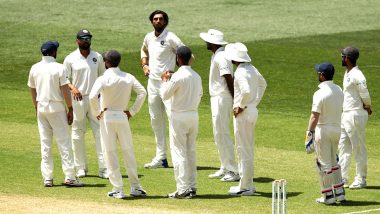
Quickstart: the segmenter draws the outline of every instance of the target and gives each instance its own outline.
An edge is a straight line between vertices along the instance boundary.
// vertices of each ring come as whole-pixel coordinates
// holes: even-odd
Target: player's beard
[[[84,43],[80,45],[79,44],[79,49],[85,50],[89,50],[91,45],[91,43]]]
[[[342,59],[342,66],[347,66],[347,64],[345,60],[346,59]]]
[[[166,26],[167,25],[163,25],[161,26],[155,25],[154,28],[157,33],[162,33]]]

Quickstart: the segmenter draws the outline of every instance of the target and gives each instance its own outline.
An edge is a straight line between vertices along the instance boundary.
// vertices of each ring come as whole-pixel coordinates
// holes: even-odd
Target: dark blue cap
[[[315,67],[316,72],[325,74],[325,75],[329,76],[333,76],[335,71],[334,66],[330,63],[322,63],[320,64],[316,64]]]
[[[46,56],[52,53],[52,52],[57,50],[59,46],[59,43],[56,41],[48,41],[44,43],[43,43],[41,47],[41,53],[45,56]]]

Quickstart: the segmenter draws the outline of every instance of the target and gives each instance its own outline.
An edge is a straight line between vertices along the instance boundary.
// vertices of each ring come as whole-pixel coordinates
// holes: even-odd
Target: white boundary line
[[[380,208],[376,209],[373,209],[361,211],[346,213],[343,214],[355,214],[362,213],[366,213],[374,211],[380,211]]]

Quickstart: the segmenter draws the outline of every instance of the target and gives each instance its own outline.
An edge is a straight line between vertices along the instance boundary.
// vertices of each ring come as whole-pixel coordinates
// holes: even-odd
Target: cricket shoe
[[[113,192],[108,192],[107,196],[113,198],[119,199],[123,199],[127,197],[126,196],[123,191],[111,191]]]
[[[255,192],[256,191],[254,187],[253,187],[246,189],[241,190],[239,186],[231,186],[229,192],[228,190],[229,195],[236,196],[253,196]]]
[[[235,173],[231,171],[228,171],[220,180],[225,182],[229,182],[238,181],[240,180],[240,177],[238,173]]]
[[[130,195],[134,197],[146,197],[147,195],[146,191],[144,190],[140,187],[135,187],[137,188],[131,188],[131,192]]]
[[[106,168],[100,168],[99,171],[99,177],[101,178],[108,179],[109,177],[108,172]]]
[[[167,159],[159,160],[153,159],[150,163],[146,163],[144,166],[144,168],[150,169],[161,168],[166,168],[170,167],[168,165]]]
[[[219,170],[212,174],[208,175],[209,178],[215,179],[219,179],[224,177],[225,175],[225,171],[223,169],[219,169]]]
[[[76,177],[80,178],[85,177],[86,177],[87,173],[84,169],[79,169],[76,174]]]
[[[345,192],[344,188],[339,188],[335,190],[335,195],[337,203],[338,202],[344,202],[346,201],[345,196]]]
[[[64,185],[71,187],[82,187],[85,185],[77,179],[73,180],[74,179],[66,179],[65,178]]]
[[[190,190],[190,196],[192,197],[196,197],[197,195],[196,190],[197,192],[197,189],[192,187]]]
[[[187,190],[184,192],[180,194],[179,195],[178,191],[168,194],[168,198],[177,199],[190,199],[194,196],[192,196],[194,192],[190,189],[188,190]],[[195,193],[196,195],[196,192]]]
[[[364,181],[360,181],[356,180],[349,186],[349,189],[361,189],[366,187],[367,185],[365,179]]]
[[[319,203],[327,205],[331,205],[336,203],[336,199],[335,199],[334,195],[330,195],[326,196],[323,196],[319,198],[316,199],[316,202]]]
[[[48,180],[44,180],[44,187],[53,187],[54,183],[53,185],[53,179],[46,179]]]

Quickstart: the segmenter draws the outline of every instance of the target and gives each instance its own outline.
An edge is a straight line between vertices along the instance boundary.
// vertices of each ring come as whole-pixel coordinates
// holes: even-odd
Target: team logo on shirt
[[[164,41],[161,41],[160,44],[163,45],[164,45]]]
[[[350,78],[347,78],[347,82],[350,82]]]
[[[96,58],[91,59],[93,60],[94,64],[96,64],[97,60]]]

